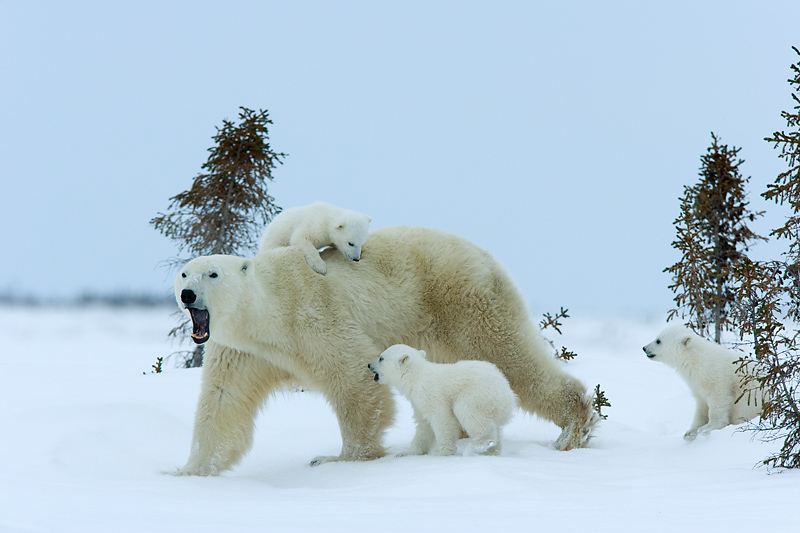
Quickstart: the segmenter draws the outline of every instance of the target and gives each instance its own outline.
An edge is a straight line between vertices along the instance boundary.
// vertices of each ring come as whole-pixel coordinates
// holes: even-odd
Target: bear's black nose
[[[196,294],[192,290],[184,289],[181,293],[181,301],[185,304],[193,304],[196,300]]]

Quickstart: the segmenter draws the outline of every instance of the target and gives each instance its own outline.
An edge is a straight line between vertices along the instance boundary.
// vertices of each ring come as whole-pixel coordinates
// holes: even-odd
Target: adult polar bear
[[[251,447],[255,415],[268,396],[284,385],[298,383],[322,392],[338,418],[343,443],[340,456],[316,458],[311,464],[341,460],[371,460],[385,455],[381,437],[395,415],[390,389],[376,384],[366,364],[393,344],[409,344],[425,350],[434,362],[452,363],[461,358],[485,360],[495,364],[505,374],[523,409],[556,423],[563,429],[554,446],[561,451],[585,445],[597,420],[584,385],[561,370],[549,346],[529,320],[524,303],[504,270],[488,253],[460,237],[436,230],[397,226],[372,231],[363,247],[361,263],[350,262],[337,252],[322,252],[329,269],[325,277],[306,267],[303,253],[297,246],[266,250],[251,259],[228,256],[207,256],[191,260],[176,278],[176,298],[192,317],[195,342],[208,342],[190,456],[186,465],[175,473],[187,475],[215,475],[235,465]]]

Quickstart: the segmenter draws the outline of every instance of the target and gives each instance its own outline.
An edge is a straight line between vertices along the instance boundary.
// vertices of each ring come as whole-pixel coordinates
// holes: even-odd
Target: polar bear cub
[[[653,342],[643,347],[645,354],[652,360],[661,362],[675,369],[687,383],[696,400],[696,409],[694,419],[691,426],[684,436],[685,440],[693,440],[698,434],[707,434],[712,430],[721,429],[729,425],[743,423],[761,414],[763,403],[762,393],[758,390],[753,394],[743,393],[741,375],[736,373],[736,360],[746,357],[744,353],[729,350],[718,344],[700,336],[681,324],[673,324],[666,327]]]
[[[287,209],[278,214],[267,226],[260,244],[260,251],[287,246],[298,246],[303,250],[308,266],[320,274],[326,274],[326,263],[321,259],[318,249],[328,246],[334,246],[346,257],[354,262],[360,260],[362,246],[366,240],[372,218],[366,215],[322,202]]]
[[[456,443],[463,429],[471,439],[464,453],[496,455],[501,449],[500,430],[511,418],[517,400],[505,376],[495,365],[482,361],[459,361],[453,364],[438,364],[426,360],[426,352],[402,344],[390,346],[379,358],[368,364],[376,382],[393,386],[411,402],[418,425],[416,435],[408,452],[400,455],[418,455],[432,453],[439,455],[453,455],[456,451]]]

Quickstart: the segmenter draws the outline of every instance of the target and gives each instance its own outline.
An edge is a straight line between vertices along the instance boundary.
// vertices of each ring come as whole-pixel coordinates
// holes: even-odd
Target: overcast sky
[[[568,306],[573,316],[616,314],[665,317],[673,301],[663,269],[680,259],[671,246],[682,187],[694,183],[713,130],[725,144],[741,147],[753,208],[770,210],[756,229],[764,233],[781,224],[786,213],[758,196],[787,165],[763,138],[786,125],[779,112],[791,109],[789,66],[798,59],[790,46],[800,46],[799,1],[579,2],[495,1],[421,2],[160,2],[0,2],[0,292],[65,297],[86,292],[170,293],[173,276],[158,263],[176,255],[176,246],[149,226],[150,219],[168,207],[170,197],[188,188],[207,158],[212,136],[223,119],[237,119],[239,106],[270,110],[272,148],[289,154],[269,190],[283,208],[323,200],[372,215],[372,228],[402,224],[430,226],[458,233],[487,249],[508,269],[535,314]],[[755,255],[778,256],[784,244],[758,245]]]

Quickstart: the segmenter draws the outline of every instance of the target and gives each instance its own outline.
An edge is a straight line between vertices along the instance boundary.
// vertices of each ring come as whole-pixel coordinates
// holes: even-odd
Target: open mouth
[[[209,328],[210,316],[208,310],[188,307],[187,309],[189,312],[191,317],[193,328],[191,335],[192,340],[197,344],[205,343],[209,338]]]

